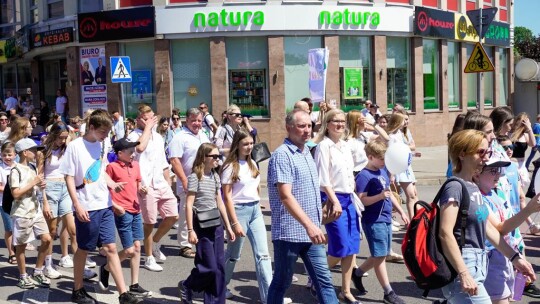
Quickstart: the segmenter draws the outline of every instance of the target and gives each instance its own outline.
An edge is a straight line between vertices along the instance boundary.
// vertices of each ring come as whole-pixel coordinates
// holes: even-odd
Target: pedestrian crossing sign
[[[493,72],[494,70],[494,66],[491,61],[481,44],[477,42],[468,61],[464,70],[465,73],[472,73]]]
[[[113,83],[132,82],[131,70],[130,57],[128,56],[110,56],[111,76],[111,80]]]

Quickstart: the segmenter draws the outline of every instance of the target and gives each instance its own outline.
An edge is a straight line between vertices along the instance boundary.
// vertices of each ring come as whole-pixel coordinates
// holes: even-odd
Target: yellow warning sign
[[[494,65],[493,65],[481,44],[477,42],[469,59],[464,70],[465,73],[473,73],[490,72],[494,72]]]

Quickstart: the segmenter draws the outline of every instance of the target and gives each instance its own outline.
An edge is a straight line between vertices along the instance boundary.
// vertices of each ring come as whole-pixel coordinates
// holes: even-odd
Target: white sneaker
[[[96,267],[96,262],[89,258],[86,259],[85,267],[89,268],[93,268]]]
[[[362,276],[363,277],[368,277],[369,275],[369,273],[368,272],[364,272]]]
[[[157,263],[154,257],[152,256],[148,256],[150,257],[147,257],[145,262],[144,267],[145,268],[151,271],[159,272],[163,270],[163,268],[159,265]]]
[[[166,261],[167,258],[166,257],[160,250],[160,245],[156,243],[154,243],[152,247],[152,254],[154,258],[160,261]]]
[[[43,272],[43,274],[47,277],[51,279],[57,279],[61,277],[62,276],[60,272],[58,272],[55,268],[51,266],[46,266],[48,267],[44,267]]]
[[[400,227],[401,225],[399,222],[393,219],[392,220],[392,225],[395,226]]]
[[[99,275],[95,272],[86,267],[85,268],[83,274],[83,279],[85,280],[89,280],[98,276]]]
[[[174,224],[173,224],[172,228],[174,229],[178,229],[179,225],[178,222]]]
[[[288,304],[292,303],[292,299],[290,298],[285,297],[283,300],[283,302],[284,304]]]
[[[234,294],[228,289],[226,289],[226,293],[225,297],[226,299],[230,299],[234,298]]]
[[[73,261],[70,255],[65,255],[67,256],[61,257],[59,264],[60,267],[67,268],[73,268],[74,266]]]
[[[293,275],[292,278],[292,282],[298,282],[299,279],[297,279],[299,278]]]
[[[400,228],[393,225],[392,226],[392,231],[395,232],[399,232],[400,230]]]

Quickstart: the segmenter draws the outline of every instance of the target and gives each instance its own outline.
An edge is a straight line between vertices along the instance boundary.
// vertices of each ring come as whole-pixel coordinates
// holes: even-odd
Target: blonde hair
[[[140,115],[148,113],[152,111],[151,107],[145,104],[144,105],[140,105],[138,108],[138,111]]]
[[[368,142],[365,146],[364,150],[365,150],[367,156],[372,156],[378,158],[383,158],[386,152],[387,148],[387,143],[381,140],[373,140]]]
[[[453,172],[458,173],[462,171],[462,165],[461,161],[460,156],[463,152],[466,156],[469,155],[474,155],[477,151],[481,144],[483,139],[486,138],[485,133],[481,131],[470,129],[466,129],[453,134],[448,143],[448,152],[452,162],[453,166]]]
[[[192,172],[194,172],[199,180],[201,180],[203,176],[205,167],[205,162],[204,162],[206,155],[208,155],[213,150],[218,148],[215,144],[209,143],[203,143],[199,148],[197,151],[193,166]],[[215,174],[215,170],[213,168],[211,173]]]
[[[328,131],[327,126],[330,121],[334,119],[334,117],[338,115],[342,115],[345,116],[345,113],[340,109],[333,109],[329,111],[328,111],[322,123],[321,127],[317,136],[314,140],[315,143],[320,143],[324,138],[324,137],[328,135]]]
[[[521,136],[526,133],[526,126],[521,122],[527,119],[529,119],[528,114],[524,112],[522,112],[520,113],[514,117],[514,121],[512,127],[511,135],[510,138],[512,142],[514,142],[518,141]]]
[[[402,126],[404,123],[405,119],[405,115],[399,113],[395,113],[390,116],[387,127],[387,134],[391,134],[402,128]]]
[[[357,110],[352,110],[347,113],[347,119],[346,117],[347,125],[347,134],[346,138],[355,138],[357,137],[359,132],[364,130],[365,126],[362,120],[361,121],[362,115],[361,111]]]
[[[252,138],[248,131],[242,129],[235,132],[230,149],[228,156],[223,164],[221,172],[230,166],[232,167],[231,180],[233,184],[240,181],[239,173],[240,169],[240,160],[246,160],[247,164],[253,178],[255,178],[260,174],[259,171],[252,161],[251,155],[249,153],[244,159],[240,159],[239,151],[240,145],[240,141],[246,138]]]

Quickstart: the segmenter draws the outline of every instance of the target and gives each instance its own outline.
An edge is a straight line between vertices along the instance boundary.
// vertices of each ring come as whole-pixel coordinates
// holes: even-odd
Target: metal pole
[[[477,73],[477,109],[480,110],[480,106],[481,92],[480,93],[481,85],[481,81],[482,73]],[[482,8],[481,6],[480,8],[479,21],[479,33],[477,33],[479,37],[479,41],[480,45],[482,44],[482,40],[481,36],[483,23]]]

